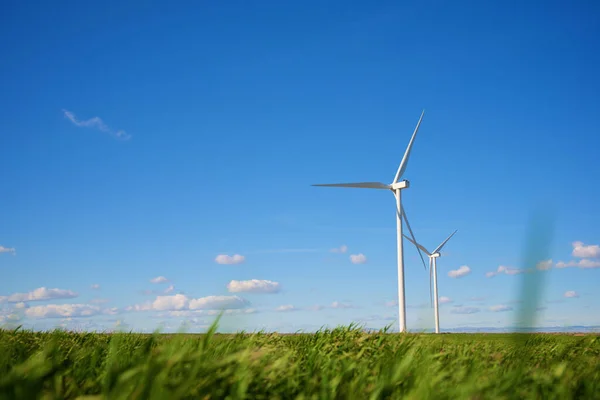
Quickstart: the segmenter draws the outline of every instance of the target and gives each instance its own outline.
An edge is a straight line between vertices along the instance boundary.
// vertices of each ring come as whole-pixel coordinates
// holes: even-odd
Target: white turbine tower
[[[456,229],[452,234],[448,237],[432,252],[429,251],[423,246],[414,240],[414,235],[412,239],[405,235],[402,235],[412,243],[427,254],[429,258],[430,286],[430,294],[431,292],[431,288],[432,274],[433,276],[434,305],[435,325],[435,332],[439,334],[439,318],[438,297],[437,274],[437,263],[436,261],[441,255],[440,251],[444,246],[457,231]]]
[[[398,287],[399,328],[400,332],[406,332],[406,315],[405,294],[404,271],[403,244],[402,218],[403,214],[410,234],[414,240],[414,236],[401,203],[401,190],[409,187],[409,180],[400,180],[406,169],[412,147],[424,114],[423,111],[416,126],[393,181],[389,184],[378,182],[341,183],[337,184],[316,184],[311,186],[340,187],[374,189],[385,189],[390,190],[394,193],[396,200],[397,238]],[[417,248],[425,267],[424,259],[418,247]]]

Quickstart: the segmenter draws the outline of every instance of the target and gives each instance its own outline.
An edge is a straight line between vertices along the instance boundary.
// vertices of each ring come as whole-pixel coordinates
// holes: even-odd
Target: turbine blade
[[[400,214],[404,219],[406,223],[407,227],[412,238],[411,242],[416,243],[417,243],[409,223],[404,209],[402,205],[401,207]],[[416,246],[417,249],[425,270],[427,270],[427,268],[425,265],[424,259],[421,252],[420,247]]]
[[[340,187],[355,188],[378,189],[390,189],[392,186],[379,182],[360,182],[356,183],[347,183],[325,184],[314,184],[310,186],[331,187]]]
[[[417,246],[429,256],[430,255],[432,255],[426,248],[418,243],[415,242],[405,234],[403,234],[404,237],[412,243]]]
[[[443,247],[457,231],[456,229],[452,234],[443,241],[433,252],[433,254],[434,254],[440,251]]]
[[[424,110],[423,110],[416,127],[411,138],[400,164],[395,177],[393,183],[397,183],[400,178],[404,173],[407,166],[408,161],[413,144],[424,114]]]

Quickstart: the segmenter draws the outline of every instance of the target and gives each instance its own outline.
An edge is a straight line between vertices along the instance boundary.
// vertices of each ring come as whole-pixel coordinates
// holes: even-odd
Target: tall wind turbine
[[[397,242],[398,283],[399,332],[406,332],[406,316],[405,293],[404,268],[403,245],[403,229],[402,218],[403,214],[410,234],[414,240],[414,237],[401,203],[401,190],[409,187],[409,180],[400,180],[406,169],[412,147],[424,114],[423,110],[400,164],[394,179],[391,184],[386,184],[379,182],[342,183],[334,184],[316,184],[311,186],[341,187],[352,188],[379,189],[387,189],[393,192],[396,199]],[[424,265],[424,260],[417,246],[418,250]]]
[[[439,316],[438,297],[437,274],[437,263],[436,261],[441,255],[440,251],[444,246],[457,231],[456,229],[452,234],[448,237],[432,252],[428,251],[425,247],[418,243],[414,239],[414,235],[412,239],[405,235],[402,235],[412,243],[427,254],[429,258],[430,282],[430,292],[431,290],[431,286],[432,274],[433,276],[434,300],[435,328],[435,333],[439,333]]]

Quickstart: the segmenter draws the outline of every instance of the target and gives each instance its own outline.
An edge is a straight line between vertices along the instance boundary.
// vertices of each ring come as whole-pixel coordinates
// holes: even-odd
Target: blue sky
[[[504,2],[316,2],[205,2],[174,5],[107,1],[93,5],[70,1],[32,5],[14,1],[1,5],[0,82],[0,167],[2,171],[0,249],[0,321],[42,329],[63,326],[84,329],[176,329],[185,320],[190,330],[204,330],[218,308],[231,308],[221,322],[224,329],[314,330],[321,326],[362,322],[373,328],[395,322],[397,293],[394,197],[385,191],[315,188],[312,183],[376,181],[391,182],[422,109],[426,112],[404,177],[412,183],[402,197],[418,242],[433,248],[455,229],[459,230],[438,262],[442,329],[472,326],[505,327],[513,324],[517,312],[523,259],[528,217],[539,208],[547,209],[554,222],[549,269],[540,273],[544,281],[537,326],[600,325],[600,302],[593,286],[600,281],[598,150],[600,143],[600,49],[599,6],[591,1],[508,4]],[[407,315],[409,329],[433,328],[428,278],[414,249],[405,244]],[[457,278],[448,275],[466,265],[470,273]],[[350,257],[361,253],[367,262],[354,264]]]

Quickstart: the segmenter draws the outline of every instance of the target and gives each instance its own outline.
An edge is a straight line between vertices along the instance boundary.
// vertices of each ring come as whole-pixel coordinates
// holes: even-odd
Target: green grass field
[[[215,325],[207,334],[148,335],[131,333],[98,334],[55,331],[43,333],[17,330],[0,330],[0,399],[60,399],[64,398],[107,399],[394,399],[600,399],[600,339],[597,335],[503,334],[414,334],[364,333],[355,327],[324,330],[314,334],[282,335],[261,333],[228,335],[214,334]]]

